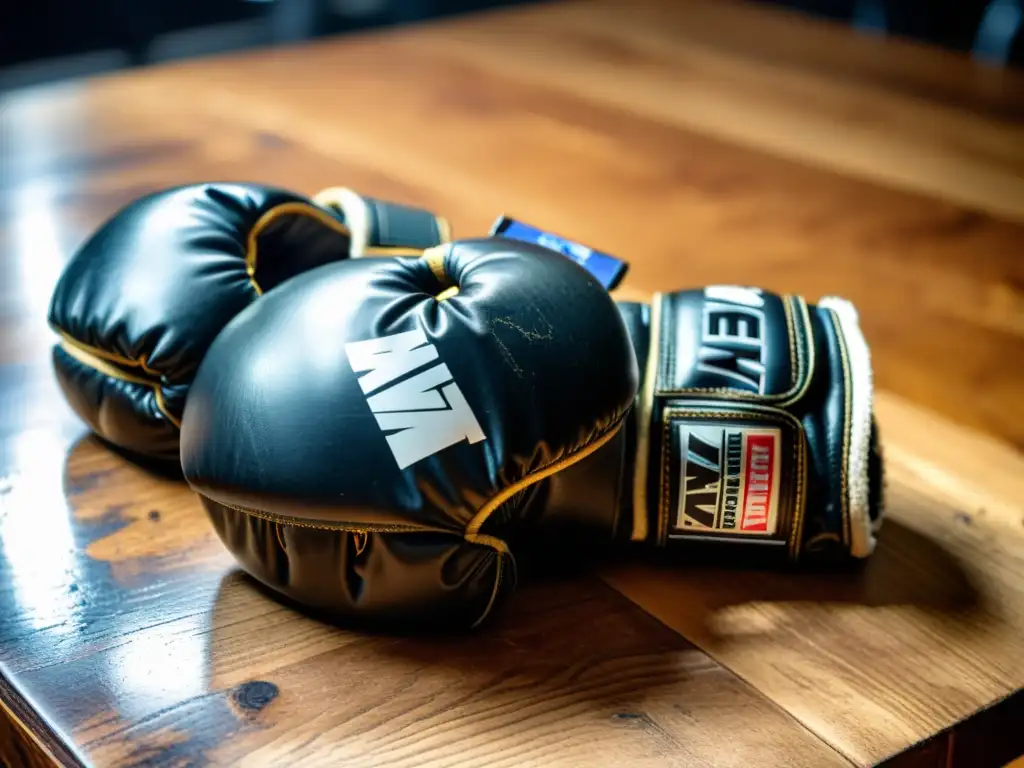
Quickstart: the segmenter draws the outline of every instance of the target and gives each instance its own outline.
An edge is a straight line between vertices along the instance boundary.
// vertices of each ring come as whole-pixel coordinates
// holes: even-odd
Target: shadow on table
[[[876,626],[894,619],[893,608],[903,616],[932,617],[948,639],[1001,622],[997,605],[985,592],[986,585],[979,581],[981,570],[964,561],[937,541],[897,521],[887,520],[874,555],[863,563],[827,569],[779,570],[695,562],[682,565],[660,558],[656,561],[633,558],[631,562],[612,564],[600,570],[608,582],[631,599],[689,637],[718,645],[745,639],[753,641],[789,628],[802,633],[813,625],[827,634],[841,632],[854,615]]]
[[[153,476],[162,480],[175,481],[184,483],[185,480],[179,459],[173,458],[160,459],[131,451],[108,441],[99,434],[93,433],[89,436],[110,453],[139,468]]]
[[[593,590],[597,572],[635,603],[658,617],[711,638],[732,636],[737,608],[772,605],[814,607],[857,606],[866,608],[905,606],[945,616],[952,628],[980,617],[998,618],[997,608],[970,574],[985,573],[964,562],[938,541],[892,518],[885,519],[876,552],[865,562],[844,567],[786,569],[739,561],[723,566],[720,553],[701,553],[699,549],[685,555],[658,553],[646,548],[612,548],[585,541],[573,532],[544,538],[542,545],[516,546],[519,585],[505,605],[497,609],[486,625],[470,635],[487,637],[492,631],[506,631],[510,621],[537,620],[530,607],[547,604],[541,599],[551,594],[563,595],[573,610],[560,610],[546,622],[568,621],[590,626],[604,619],[585,614],[588,601],[569,597],[584,588]],[[180,466],[156,462],[125,453],[89,434],[84,442],[91,442],[167,481],[181,481]],[[256,589],[300,612],[304,608],[286,602],[254,580],[239,575],[246,582],[245,588]],[[460,642],[458,633],[432,632],[438,643]],[[330,623],[328,617],[309,615],[324,623]],[[76,479],[76,485],[88,480],[88,477]],[[935,514],[947,514],[949,510],[935,510]],[[494,624],[506,630],[492,630]]]
[[[908,605],[917,610],[942,613],[943,637],[974,631],[971,616],[981,608],[981,595],[963,565],[941,545],[897,522],[888,526],[875,557],[863,567],[844,573],[793,573],[644,563],[616,566],[618,573],[642,574],[638,580],[607,578],[615,589],[592,575],[597,562],[563,557],[555,568],[535,568],[501,610],[495,611],[484,625],[473,631],[410,635],[374,633],[339,626],[286,603],[250,577],[234,570],[222,579],[214,603],[208,677],[213,688],[238,685],[240,664],[267,670],[255,683],[332,702],[330,711],[317,719],[318,728],[344,728],[355,750],[374,760],[378,748],[392,748],[388,738],[361,742],[360,727],[379,735],[382,722],[402,749],[438,726],[488,732],[494,722],[543,722],[556,715],[564,725],[588,724],[605,736],[608,729],[645,728],[662,717],[676,717],[661,705],[711,697],[733,678],[711,660],[723,646],[737,641],[759,649],[770,635],[776,643],[793,643],[794,634],[839,638],[851,627],[844,613],[869,611],[874,647],[900,642],[901,621],[889,632],[888,606]],[[290,728],[293,715],[283,710],[275,727]],[[652,607],[647,599],[651,594],[664,602]]]
[[[696,559],[684,564],[670,558],[637,551],[628,556],[592,548],[558,556],[549,550],[522,552],[518,558],[520,577],[518,587],[504,605],[496,609],[482,627],[467,633],[439,628],[413,633],[422,642],[459,645],[466,636],[478,638],[506,632],[520,622],[543,621],[548,629],[597,626],[610,620],[606,605],[594,612],[601,602],[593,591],[603,589],[593,575],[600,574],[628,599],[659,617],[665,609],[688,616],[687,624],[704,625],[715,635],[716,615],[733,606],[770,603],[827,606],[847,605],[871,608],[908,606],[966,622],[980,613],[993,614],[981,591],[958,558],[934,540],[894,520],[888,520],[874,555],[866,561],[845,567],[782,570],[736,565],[728,567]],[[331,617],[303,608],[239,571],[229,577],[233,589],[252,589],[277,602],[326,625],[340,626]],[[408,637],[401,628],[390,632],[370,629],[370,633],[400,638]],[[644,623],[649,617],[627,611],[628,620]],[[339,628],[363,632],[367,629],[346,625]],[[626,627],[618,626],[607,630],[622,634]],[[617,615],[618,621],[626,621],[626,615]]]
[[[791,573],[758,573],[742,580],[744,591],[754,600],[800,602],[850,603],[871,607],[906,605],[947,613],[957,613],[977,608],[983,596],[958,558],[936,541],[894,520],[887,520],[876,550],[868,560],[848,567]]]

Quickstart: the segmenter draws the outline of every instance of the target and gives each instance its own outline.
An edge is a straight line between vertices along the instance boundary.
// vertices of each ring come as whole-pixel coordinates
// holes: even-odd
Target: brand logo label
[[[680,466],[679,498],[675,526],[680,532],[695,534],[719,532],[749,535],[770,535],[776,532],[780,486],[778,461],[781,441],[780,430],[767,428],[680,425],[678,437],[683,456]]]
[[[722,376],[729,386],[764,395],[765,377],[765,351],[764,334],[765,326],[764,299],[761,289],[736,286],[721,285],[705,287],[702,309],[702,325],[697,370]]]
[[[485,440],[484,432],[445,363],[438,361],[438,352],[420,329],[368,340],[348,343],[345,348],[351,367],[357,373],[360,386],[400,470],[464,440],[472,444]]]
[[[546,232],[524,222],[501,215],[493,225],[491,234],[508,238],[536,244],[562,254],[582,266],[608,290],[612,290],[620,284],[629,268],[627,263],[608,254],[600,252],[551,232]]]

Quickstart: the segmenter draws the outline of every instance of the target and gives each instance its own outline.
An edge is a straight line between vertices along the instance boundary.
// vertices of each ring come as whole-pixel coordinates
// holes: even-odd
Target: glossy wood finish
[[[877,408],[885,437],[889,518],[877,552],[863,572],[808,580],[804,575],[723,573],[709,568],[631,567],[605,573],[608,582],[752,684],[857,764],[870,764],[961,722],[982,707],[1020,691],[1024,680],[1024,534],[1024,458],[1006,446],[971,433],[883,393]],[[1009,739],[1007,759],[1024,750],[1022,735],[997,724],[1003,711],[989,711],[993,728],[984,731],[995,747],[1000,738]],[[1024,718],[1024,696],[1018,696],[1008,708]],[[972,765],[966,741],[961,738],[964,764]]]
[[[717,752],[715,724],[749,719],[752,726],[734,740],[733,765],[744,765],[764,754],[800,765],[844,765],[844,761],[767,700],[672,631],[593,578],[530,587],[492,630],[472,636],[420,640],[363,636],[328,627],[278,604],[236,573],[211,534],[200,507],[178,483],[158,479],[116,459],[88,436],[72,446],[65,469],[66,516],[17,543],[38,562],[35,584],[18,581],[0,599],[16,623],[4,629],[4,668],[23,696],[38,702],[57,731],[67,734],[80,756],[98,765],[173,764],[201,759],[216,764],[418,765],[645,764],[698,760]],[[77,547],[61,549],[65,562],[43,565],[38,553],[51,552],[54,535],[72,536]],[[6,575],[18,578],[27,570],[15,565]]]
[[[95,764],[608,765],[998,765],[1024,750],[1019,726],[1024,678],[1024,400],[1024,78],[904,44],[871,40],[782,13],[711,0],[618,2],[599,0],[502,11],[381,35],[188,63],[9,95],[0,106],[0,603],[0,756],[15,765],[78,759]],[[754,283],[810,296],[839,292],[859,304],[876,366],[892,515],[878,554],[860,574],[815,577],[633,563],[525,587],[497,625],[467,638],[408,639],[359,636],[314,622],[270,599],[237,573],[182,482],[133,465],[90,437],[61,399],[50,370],[46,304],[64,259],[89,231],[118,207],[151,188],[200,179],[253,179],[307,191],[343,184],[444,212],[458,235],[482,234],[502,211],[621,254],[633,263],[622,296],[715,281]]]
[[[448,765],[455,755],[466,764],[656,764],[714,754],[717,735],[711,724],[751,718],[751,728],[734,742],[736,766],[768,753],[800,765],[843,765],[843,761],[751,688],[594,578],[525,589],[514,609],[486,634],[460,638],[421,640],[364,637],[320,624],[276,603],[235,572],[211,531],[196,500],[177,479],[160,477],[117,458],[91,436],[73,440],[65,457],[55,441],[25,438],[4,467],[12,485],[6,499],[0,596],[3,670],[20,702],[31,701],[53,730],[43,740],[67,739],[81,758],[98,765],[187,762],[199,756],[217,764],[234,765],[244,758],[259,764],[413,765],[429,759]]]

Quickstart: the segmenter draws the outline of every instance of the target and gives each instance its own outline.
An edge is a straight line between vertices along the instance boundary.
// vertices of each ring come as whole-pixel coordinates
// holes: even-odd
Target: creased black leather
[[[318,205],[301,194],[266,185],[241,183],[203,183],[162,190],[139,198],[111,217],[72,255],[54,290],[49,309],[49,323],[73,349],[57,349],[53,355],[56,374],[71,406],[93,430],[117,446],[178,463],[178,429],[189,384],[210,343],[229,320],[261,295],[300,273],[349,256],[351,243],[341,208]],[[402,241],[423,248],[438,244],[439,230],[431,213],[373,200],[377,218],[396,217],[386,234],[394,239],[414,232]],[[103,366],[89,371],[82,357],[99,358]],[[247,257],[254,247],[255,274],[247,272]],[[379,239],[378,227],[370,233],[371,245]]]
[[[228,508],[206,497],[202,500],[218,535],[246,572],[297,606],[328,618],[347,619],[373,629],[399,629],[410,623],[422,628],[445,629],[468,626],[481,619],[492,605],[506,599],[516,585],[515,561],[510,557],[496,558],[490,547],[466,543],[461,534],[369,533],[364,546],[351,533],[278,524]]]
[[[260,185],[210,183],[164,190],[138,199],[112,217],[86,241],[67,264],[52,295],[48,316],[52,327],[85,346],[141,365],[113,364],[128,373],[143,374],[163,388],[186,388],[211,341],[226,323],[259,295],[246,272],[247,238],[254,225],[268,210],[286,203],[308,203],[308,199],[288,191]],[[113,443],[156,456],[177,460],[176,426],[152,403],[152,389],[111,381],[92,387],[90,394],[72,392],[66,354],[57,356],[59,375],[73,407],[90,426]],[[286,215],[267,229],[259,241],[257,276],[265,291],[298,272],[348,255],[348,238],[309,219]],[[184,398],[165,398],[170,416],[180,420]],[[96,372],[91,378],[110,378]]]
[[[543,486],[543,493],[531,509],[532,525],[528,534],[531,539],[544,539],[544,549],[558,554],[572,542],[572,546],[586,547],[623,536],[632,512],[632,471],[636,445],[636,422],[634,409],[614,438],[584,460],[547,479]],[[617,302],[617,306],[630,338],[637,360],[637,368],[641,375],[646,368],[649,349],[650,308],[647,304],[636,302]]]
[[[192,385],[183,420],[181,460],[186,480],[204,497],[224,541],[251,574],[288,597],[346,619],[417,622],[432,614],[456,617],[468,624],[482,618],[477,608],[501,602],[515,566],[505,541],[533,498],[538,473],[577,456],[619,427],[636,393],[638,373],[630,339],[612,299],[584,269],[552,251],[501,238],[458,241],[443,253],[443,277],[436,276],[425,258],[357,260],[334,264],[292,279],[239,314],[214,341]],[[379,426],[378,419],[422,414],[420,407],[449,418],[457,391],[462,393],[485,439],[472,442],[464,438],[402,468],[389,438],[404,430]],[[349,345],[418,331],[437,356],[382,378],[365,393],[359,382],[379,375],[384,367],[360,370]],[[339,528],[369,539],[382,558],[362,572],[363,589],[376,596],[373,604],[352,600]],[[272,520],[303,540],[303,550],[286,547],[284,561],[254,518]],[[424,390],[403,387],[443,365],[448,368]],[[322,563],[323,578],[296,582],[296,568],[310,574],[307,559]],[[490,504],[493,511],[471,536],[467,526]],[[434,296],[454,286],[458,294],[440,301]],[[424,445],[432,434],[413,432]],[[518,492],[503,496],[518,484],[530,482]],[[404,526],[400,536],[389,526]]]
[[[101,436],[114,436],[118,445],[128,451],[143,455],[178,456],[178,428],[161,415],[156,403],[155,391],[152,387],[111,377],[83,364],[68,354],[59,345],[52,349],[52,360],[56,377],[63,394],[72,408],[88,425],[93,432]],[[184,393],[168,390],[169,397],[184,397]]]

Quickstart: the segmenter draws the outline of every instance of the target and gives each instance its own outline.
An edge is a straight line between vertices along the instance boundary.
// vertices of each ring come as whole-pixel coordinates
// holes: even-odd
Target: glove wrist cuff
[[[826,297],[817,302],[820,308],[834,313],[837,331],[843,340],[848,370],[849,406],[848,419],[849,446],[845,469],[847,478],[846,497],[850,521],[850,552],[852,556],[860,558],[869,556],[874,550],[876,542],[875,534],[881,522],[880,495],[871,493],[871,485],[880,482],[880,477],[873,477],[872,444],[876,438],[873,434],[873,380],[869,349],[859,325],[858,314],[850,302],[838,297]],[[872,496],[877,502],[872,509]]]
[[[738,286],[709,286],[702,289],[655,295],[651,308],[649,359],[635,413],[637,438],[632,493],[631,540],[661,547],[686,549],[715,547],[737,553],[758,551],[772,558],[827,560],[846,557],[863,558],[872,553],[881,516],[881,463],[874,429],[870,356],[852,304],[833,296],[812,307],[801,298]]]
[[[332,211],[342,219],[351,233],[350,256],[354,258],[369,256],[419,256],[424,249],[451,241],[451,228],[446,219],[429,211],[393,202],[365,196],[345,187],[329,187],[317,193],[313,200],[319,205]]]

